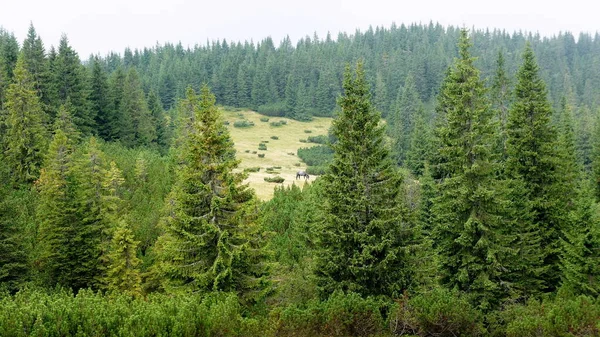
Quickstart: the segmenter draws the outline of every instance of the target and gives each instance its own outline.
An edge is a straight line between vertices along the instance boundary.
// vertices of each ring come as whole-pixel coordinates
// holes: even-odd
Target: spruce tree
[[[95,121],[98,136],[105,140],[111,140],[111,124],[115,117],[113,109],[111,109],[109,92],[108,79],[106,73],[97,57],[94,57],[91,69],[90,84],[90,93],[89,97],[91,114],[95,117]]]
[[[560,240],[561,223],[564,219],[565,213],[563,200],[559,194],[562,181],[558,138],[556,130],[551,124],[551,112],[545,85],[539,74],[539,69],[531,46],[527,44],[523,56],[523,62],[517,74],[517,81],[514,93],[514,101],[509,112],[507,124],[506,156],[505,171],[511,186],[511,208],[509,216],[513,222],[514,232],[520,236],[514,247],[519,247],[521,258],[512,266],[520,270],[511,282],[521,287],[523,293],[534,294],[547,290],[554,290],[558,285],[560,276],[558,251]],[[543,259],[540,264],[540,254]]]
[[[156,136],[155,143],[161,148],[167,148],[169,144],[169,128],[167,124],[167,120],[165,117],[165,113],[163,109],[158,96],[154,91],[150,91],[147,97],[148,106],[156,132]]]
[[[128,146],[148,146],[156,139],[156,131],[141,85],[138,73],[133,67],[128,71],[123,90],[123,99],[121,102],[121,121],[120,138],[123,143]]]
[[[261,255],[254,242],[259,238],[252,214],[255,213],[253,192],[241,182],[246,178],[244,174],[234,172],[239,162],[235,157],[235,151],[229,133],[220,119],[220,115],[215,105],[215,98],[206,85],[201,88],[200,99],[189,97],[196,94],[188,89],[188,98],[195,117],[181,144],[180,157],[180,165],[176,182],[166,201],[167,215],[164,219],[165,234],[157,242],[160,258],[160,268],[169,282],[164,285],[169,289],[178,288],[206,291],[217,290],[239,292],[244,299],[256,298],[254,292],[259,291],[263,288],[265,268]]]
[[[23,43],[22,52],[24,56],[25,64],[26,68],[30,74],[35,83],[35,87],[38,94],[44,110],[48,114],[54,116],[53,108],[51,105],[49,89],[50,79],[50,72],[48,60],[46,56],[44,46],[42,40],[37,34],[32,24],[30,24],[27,37]]]
[[[71,242],[71,259],[74,264],[72,272],[74,278],[70,285],[75,288],[96,287],[100,276],[100,264],[102,238],[107,228],[106,217],[106,211],[103,205],[103,184],[106,173],[106,165],[104,155],[101,151],[95,138],[91,137],[85,146],[83,155],[76,159],[72,168],[72,173],[75,183],[72,187],[75,194],[75,213],[78,221],[70,224],[74,232]]]
[[[125,294],[131,296],[139,296],[142,294],[141,285],[141,275],[139,269],[141,261],[137,256],[137,247],[140,241],[135,241],[133,233],[125,221],[121,220],[115,229],[105,258],[107,265],[105,281],[107,291],[112,293]]]
[[[502,217],[503,192],[502,185],[495,179],[496,165],[492,153],[494,132],[493,115],[487,99],[485,87],[469,50],[471,46],[467,30],[463,29],[460,34],[459,45],[459,57],[450,70],[438,97],[438,111],[445,116],[445,122],[435,130],[439,141],[437,170],[441,177],[433,207],[434,219],[434,241],[440,258],[441,280],[446,286],[466,292],[482,310],[494,309],[507,294],[503,272],[507,267],[504,260],[509,250],[504,231]]]
[[[106,127],[103,132],[109,140],[115,141],[121,139],[121,135],[131,132],[131,121],[128,117],[123,115],[123,105],[122,103],[124,95],[124,90],[126,75],[122,68],[118,67],[112,74],[109,80],[109,113],[107,113]]]
[[[40,267],[45,283],[51,286],[59,284],[64,286],[71,287],[73,278],[71,272],[73,267],[71,259],[70,249],[72,244],[72,238],[75,234],[72,225],[78,221],[75,211],[75,197],[72,189],[73,179],[71,172],[73,161],[72,157],[74,149],[68,140],[63,130],[59,129],[55,132],[49,148],[44,167],[36,184],[40,194],[37,215],[39,223],[39,237],[40,255],[36,264]]]
[[[46,137],[47,133],[44,123],[46,119],[38,96],[35,89],[35,83],[26,69],[23,56],[20,56],[14,71],[14,79],[12,84],[8,87],[5,105],[7,112],[4,122],[6,130],[3,140],[2,149],[4,153],[4,159],[10,168],[15,182],[20,183],[29,183],[38,178],[40,168],[42,164],[47,145]]]
[[[492,86],[490,91],[492,108],[496,111],[496,117],[499,122],[499,128],[497,144],[498,150],[497,150],[504,158],[506,143],[506,128],[508,117],[508,113],[511,100],[511,84],[505,69],[505,60],[503,51],[499,51],[496,63],[496,70],[492,82]]]
[[[396,297],[412,285],[412,273],[407,250],[413,238],[413,224],[408,222],[407,210],[402,198],[402,178],[396,170],[390,157],[389,150],[385,144],[385,129],[380,123],[380,115],[371,105],[368,85],[366,81],[362,62],[358,62],[355,72],[347,65],[343,85],[344,92],[338,101],[341,111],[333,123],[332,132],[338,141],[333,145],[334,158],[324,179],[324,222],[318,231],[320,248],[318,252],[315,270],[320,291],[325,296],[336,290],[351,291],[365,295],[382,295]]]
[[[432,131],[426,120],[425,112],[422,106],[418,110],[415,118],[414,125],[410,138],[410,145],[406,154],[406,158],[405,163],[407,168],[411,170],[416,176],[422,176],[424,173],[426,163],[432,157],[433,148]]]
[[[52,74],[52,86],[57,96],[58,104],[64,104],[69,97],[74,109],[73,119],[78,128],[83,134],[88,135],[92,133],[95,129],[95,117],[90,109],[88,99],[89,93],[87,77],[78,55],[69,44],[67,37],[63,34],[59,44],[58,53],[52,62],[51,70]]]

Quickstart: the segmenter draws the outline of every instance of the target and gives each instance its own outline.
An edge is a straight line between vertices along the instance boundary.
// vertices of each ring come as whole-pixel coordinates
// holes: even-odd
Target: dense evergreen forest
[[[306,37],[294,45],[286,38],[276,47],[269,37],[259,43],[215,41],[190,48],[168,44],[118,54],[94,55],[83,61],[63,35],[57,47],[47,47],[32,25],[23,43],[0,28],[0,336],[166,336],[600,336],[600,61],[600,36],[561,34],[552,38],[529,34],[460,29],[431,24],[370,29],[332,38]],[[248,107],[268,116],[284,116],[306,122],[314,116],[333,116],[329,137],[319,137],[316,147],[300,149],[297,155],[322,176],[304,187],[276,188],[273,199],[261,202],[246,184],[221,110]]]

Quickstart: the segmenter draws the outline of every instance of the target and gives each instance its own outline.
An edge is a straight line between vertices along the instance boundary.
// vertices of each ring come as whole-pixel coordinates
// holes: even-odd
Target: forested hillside
[[[302,39],[294,46],[288,38],[277,46],[268,38],[258,43],[217,41],[191,48],[168,44],[119,54],[97,55],[83,61],[63,35],[57,47],[47,47],[32,25],[22,44],[6,30],[0,30],[0,335],[238,336],[600,336],[600,100],[600,36],[562,34],[548,39],[528,34],[469,30],[430,24],[380,28],[332,37]],[[298,149],[297,156],[321,177],[302,186],[277,187],[271,200],[261,201],[247,183],[231,133],[234,126],[223,118],[223,109],[251,108],[263,114],[261,124],[275,116],[307,121],[317,116],[334,117],[327,135],[305,136],[318,146]],[[251,127],[249,120],[240,120],[238,127]],[[280,120],[270,122],[269,127],[282,127]],[[266,150],[268,140],[255,145]]]

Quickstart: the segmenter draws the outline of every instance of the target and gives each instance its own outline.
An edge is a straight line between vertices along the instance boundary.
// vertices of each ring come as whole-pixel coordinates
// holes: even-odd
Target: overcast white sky
[[[517,30],[537,32],[548,36],[555,35],[562,31],[570,31],[577,36],[580,31],[594,33],[600,30],[600,0],[573,0],[567,1],[547,0],[353,0],[338,1],[316,0],[289,1],[281,0],[248,0],[244,1],[224,0],[94,0],[0,0],[0,26],[15,33],[21,43],[31,21],[47,47],[57,45],[61,34],[66,33],[72,45],[84,60],[92,53],[105,54],[110,51],[122,52],[125,47],[139,48],[165,42],[182,42],[183,46],[203,44],[208,40],[225,39],[229,41],[260,40],[270,35],[277,43],[288,34],[293,41],[316,32],[322,38],[329,31],[335,39],[339,31],[353,33],[357,28],[365,31],[370,25],[390,27],[391,23],[438,22],[442,24],[482,28],[501,28],[511,32]]]

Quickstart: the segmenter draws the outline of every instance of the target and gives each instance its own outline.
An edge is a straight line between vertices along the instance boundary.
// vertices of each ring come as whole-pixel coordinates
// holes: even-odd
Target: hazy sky
[[[370,26],[388,26],[392,23],[438,22],[444,25],[451,25],[481,28],[501,28],[511,32],[517,30],[537,32],[549,36],[557,34],[561,31],[569,31],[577,35],[581,32],[595,33],[600,30],[600,2],[596,0],[573,0],[567,1],[545,0],[364,0],[329,1],[321,0],[286,1],[282,0],[248,0],[244,1],[222,0],[205,1],[179,0],[34,0],[0,0],[0,26],[15,33],[21,43],[31,21],[47,47],[57,45],[61,34],[66,33],[72,45],[84,60],[91,53],[105,54],[110,51],[122,52],[125,47],[139,48],[165,42],[182,42],[183,46],[203,44],[208,40],[223,39],[236,41],[251,40],[258,41],[270,35],[277,43],[288,34],[295,42],[298,38],[316,33],[323,38],[329,30],[335,39],[339,31],[352,33],[357,29],[365,30]]]

